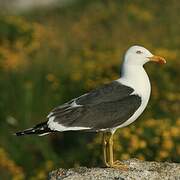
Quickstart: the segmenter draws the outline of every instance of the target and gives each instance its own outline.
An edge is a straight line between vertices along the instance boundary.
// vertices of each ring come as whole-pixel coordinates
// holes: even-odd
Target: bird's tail
[[[41,136],[48,134],[53,131],[48,127],[47,122],[42,122],[44,123],[41,123],[32,128],[31,128],[21,131],[15,133],[16,136],[30,135],[35,134]]]

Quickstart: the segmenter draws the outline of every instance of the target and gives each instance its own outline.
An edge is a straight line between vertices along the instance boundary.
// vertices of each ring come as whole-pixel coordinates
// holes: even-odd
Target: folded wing
[[[113,128],[120,125],[124,122],[131,117],[141,104],[141,97],[137,95],[131,93],[135,90],[130,87],[123,85],[116,81],[114,81],[111,83],[103,86],[77,98],[70,101],[54,109],[48,116],[48,125],[50,129],[58,131],[79,130],[84,130],[97,131],[99,130]]]

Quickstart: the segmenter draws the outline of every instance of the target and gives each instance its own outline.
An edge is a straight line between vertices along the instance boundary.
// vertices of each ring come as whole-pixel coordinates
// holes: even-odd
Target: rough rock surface
[[[109,168],[89,168],[83,167],[68,169],[63,169],[61,168],[57,170],[53,171],[49,174],[49,179],[52,180],[105,180],[180,180],[180,164],[178,163],[171,163],[163,162],[165,163],[156,162],[152,162],[142,161],[135,159],[129,159],[131,160],[123,161],[124,164],[128,165],[129,169],[129,170],[125,171],[117,169]]]

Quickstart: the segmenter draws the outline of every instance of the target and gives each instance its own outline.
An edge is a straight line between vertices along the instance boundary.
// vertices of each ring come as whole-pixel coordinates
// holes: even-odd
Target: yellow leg
[[[113,150],[113,134],[109,132],[105,132],[103,135],[103,148],[104,160],[105,164],[107,167],[116,168],[123,170],[127,170],[129,168],[126,165],[119,161],[115,161],[114,163]]]
[[[114,161],[113,148],[113,134],[110,133],[109,138],[108,147],[109,145],[109,161],[110,167],[113,167]]]
[[[109,167],[108,160],[109,162],[109,156],[108,158],[109,153],[108,152],[108,145],[107,136],[105,132],[103,135],[103,152],[104,158],[104,162],[107,167]]]

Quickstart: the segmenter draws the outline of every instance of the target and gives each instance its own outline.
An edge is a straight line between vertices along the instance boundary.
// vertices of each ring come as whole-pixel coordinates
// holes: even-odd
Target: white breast
[[[127,68],[126,66],[126,70],[124,74],[124,72],[122,72],[122,78],[118,79],[117,81],[127,86],[132,87],[135,91],[131,94],[137,94],[141,97],[142,101],[140,106],[132,116],[126,121],[118,127],[115,128],[110,131],[114,132],[116,129],[127,126],[136,120],[142,113],[146,107],[149,100],[151,89],[151,87],[149,79],[147,74],[142,66],[130,66]]]

